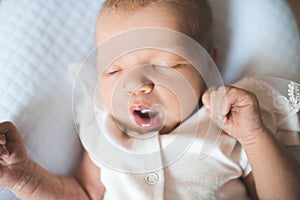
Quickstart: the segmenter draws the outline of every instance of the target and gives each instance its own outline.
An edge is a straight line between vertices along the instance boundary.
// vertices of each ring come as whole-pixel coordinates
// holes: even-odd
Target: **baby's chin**
[[[163,135],[164,134],[168,134],[174,130],[178,127],[180,123],[178,123],[174,124],[174,125],[169,127],[165,126],[159,131],[159,134]]]

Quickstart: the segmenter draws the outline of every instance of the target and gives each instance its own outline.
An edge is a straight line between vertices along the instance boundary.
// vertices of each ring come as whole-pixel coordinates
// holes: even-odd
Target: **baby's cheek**
[[[97,93],[99,94],[94,97],[96,97],[96,101],[102,104],[105,103],[103,104],[107,107],[106,108],[110,109],[112,105],[112,96],[113,90],[105,85],[103,84],[99,86],[99,90],[101,91]]]
[[[180,97],[171,91],[164,91],[163,93],[161,92],[160,94],[162,98],[167,118],[172,121],[180,121],[182,114],[181,110],[185,108],[182,107],[184,107],[183,103],[180,103]]]
[[[193,89],[195,94],[198,99],[199,99],[201,94],[204,92],[205,88],[204,89],[205,84],[203,79],[202,77],[196,69],[192,67],[192,68],[189,73],[188,78],[189,83]]]

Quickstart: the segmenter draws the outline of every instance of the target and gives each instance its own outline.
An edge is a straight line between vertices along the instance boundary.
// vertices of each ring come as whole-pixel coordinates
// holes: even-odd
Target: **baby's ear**
[[[218,60],[218,49],[215,47],[213,46],[209,48],[208,52],[210,56],[217,65],[218,63],[217,64]]]

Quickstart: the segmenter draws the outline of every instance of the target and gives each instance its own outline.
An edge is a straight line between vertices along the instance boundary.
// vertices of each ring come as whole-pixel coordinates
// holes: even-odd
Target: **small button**
[[[150,173],[145,176],[145,182],[150,185],[153,185],[157,183],[158,179],[158,175],[156,173],[152,172],[153,173]]]

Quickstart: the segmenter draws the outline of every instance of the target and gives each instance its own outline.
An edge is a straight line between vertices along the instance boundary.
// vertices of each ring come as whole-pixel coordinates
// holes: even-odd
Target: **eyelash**
[[[105,74],[109,75],[113,75],[121,71],[121,69],[115,69],[117,70],[109,71]]]
[[[185,64],[178,64],[174,66],[170,66],[173,68],[178,68],[184,65]]]
[[[178,64],[176,65],[171,65],[173,66],[168,65],[164,66],[165,65],[152,65],[155,67],[160,67],[173,68],[178,68],[186,64]]]
[[[120,69],[119,69],[105,73],[108,75],[114,75],[122,70]],[[165,67],[172,68],[178,68],[186,64],[176,64],[178,65],[171,66],[167,66]],[[153,65],[153,67],[158,67],[159,68],[163,66],[158,65]]]
[[[115,70],[117,71],[108,72],[107,74],[109,75],[113,75],[120,71],[121,70]]]

